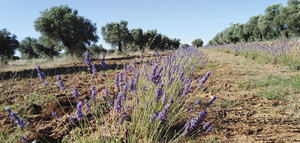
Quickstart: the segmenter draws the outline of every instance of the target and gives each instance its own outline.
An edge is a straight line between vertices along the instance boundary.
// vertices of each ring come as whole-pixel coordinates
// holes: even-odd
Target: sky
[[[231,24],[229,23],[246,23],[250,17],[260,14],[263,14],[267,6],[280,3],[286,6],[287,0],[104,0],[20,0],[0,0],[0,29],[6,28],[7,30],[16,35],[19,42],[28,36],[37,38],[41,35],[34,28],[34,21],[41,15],[41,11],[50,8],[54,6],[67,5],[72,8],[79,10],[78,14],[96,23],[97,29],[97,33],[99,37],[98,44],[102,44],[106,49],[110,48],[110,45],[105,43],[101,34],[101,26],[111,22],[118,22],[121,20],[127,20],[129,29],[136,28],[141,28],[145,31],[155,29],[160,33],[171,38],[177,38],[181,39],[181,43],[186,43],[190,44],[194,39],[199,38],[203,39],[205,45],[219,32],[223,30]]]

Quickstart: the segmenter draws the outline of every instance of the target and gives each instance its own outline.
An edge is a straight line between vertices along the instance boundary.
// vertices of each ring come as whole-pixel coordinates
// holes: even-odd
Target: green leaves
[[[1,29],[3,30],[0,30],[0,59],[2,62],[2,59],[8,59],[12,58],[14,54],[14,50],[18,47],[19,43],[16,39],[16,36],[11,34],[10,32],[5,29]]]
[[[199,39],[195,39],[193,42],[192,40],[192,46],[197,47],[199,47],[203,46],[203,43],[202,39],[198,38]]]
[[[143,32],[142,28],[133,29],[129,31],[127,27],[128,23],[125,21],[120,21],[120,23],[114,23],[116,22],[108,23],[100,29],[104,39],[104,40],[112,45],[112,47],[118,47],[119,52],[122,52],[124,47],[126,51],[127,50],[136,51],[136,46],[140,51],[144,51],[146,47],[150,50],[164,50],[174,48],[178,48],[180,44],[180,40],[178,39],[171,39],[166,36],[159,33],[155,30],[148,30],[147,32]]]
[[[130,42],[131,36],[127,27],[128,24],[127,21],[125,21],[121,20],[120,23],[114,23],[116,22],[108,23],[104,26],[102,26],[101,30],[102,36],[103,34],[103,39],[108,43],[110,43],[113,47],[117,46],[120,53],[121,52],[123,51],[122,48],[127,46],[125,45],[128,44]]]
[[[300,22],[299,24],[300,15],[299,2],[296,0],[288,0],[288,6],[282,6],[281,4],[277,4],[269,6],[265,9],[265,15],[259,15],[251,17],[247,23],[243,24],[232,24],[227,28],[221,32],[216,35],[209,43],[211,45],[219,45],[236,43],[253,42],[255,41],[270,40],[276,39],[282,37],[288,38],[293,37],[299,37],[300,29]]]
[[[72,55],[76,54],[78,56],[82,56],[82,54],[86,49],[86,44],[90,44],[92,42],[97,42],[98,38],[96,34],[97,29],[94,23],[89,20],[77,15],[78,11],[76,9],[74,10],[65,5],[66,6],[53,7],[42,12],[42,15],[34,22],[35,29],[52,40],[61,42],[67,49],[68,52]]]

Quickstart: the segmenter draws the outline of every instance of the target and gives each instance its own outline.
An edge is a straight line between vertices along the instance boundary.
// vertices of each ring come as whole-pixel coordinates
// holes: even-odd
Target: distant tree
[[[97,42],[98,38],[96,34],[97,29],[94,23],[89,20],[77,15],[78,11],[77,10],[73,10],[67,6],[56,6],[42,12],[42,15],[34,22],[35,29],[51,39],[61,43],[65,46],[67,51],[72,55],[81,56],[86,49],[86,44],[90,44],[92,42]]]
[[[171,44],[170,48],[174,49],[178,49],[180,45],[180,39],[174,38],[170,40],[170,46]]]
[[[185,43],[186,44],[181,44],[181,48],[190,47],[190,45]]]
[[[243,32],[244,35],[249,35],[249,40],[247,41],[251,42],[256,41],[261,41],[262,39],[262,35],[260,30],[258,26],[258,19],[263,16],[261,15],[256,15],[258,16],[254,16],[250,18],[248,22],[244,25]]]
[[[288,0],[287,5],[287,11],[286,24],[288,31],[290,37],[299,37],[300,35],[300,6],[300,1],[298,0]]]
[[[58,55],[60,53],[53,47],[45,47],[42,42],[34,38],[28,37],[26,37],[21,43],[18,49],[21,53],[21,56],[24,58],[29,58],[27,59],[34,58],[51,57]]]
[[[227,28],[216,35],[208,44],[227,44],[241,42],[250,42],[276,39],[282,37],[290,38],[291,37],[300,37],[300,21],[299,23],[300,15],[300,0],[288,0],[287,7],[280,4],[277,4],[269,6],[265,9],[265,15],[259,15],[251,17],[247,23],[243,24],[232,24]]]
[[[279,10],[281,6],[280,4],[276,4],[274,5],[268,6],[265,11],[265,15],[259,18],[258,22],[258,26],[263,36],[264,41],[265,40],[274,39],[280,37],[280,33],[281,29],[280,30],[281,25],[276,25],[275,18],[276,20],[276,16],[277,18],[279,14]]]
[[[140,28],[136,29],[134,29],[130,30],[130,33],[132,37],[132,43],[137,46],[139,47],[137,48],[141,51],[144,51],[145,45],[147,41],[147,40],[143,34],[143,30]]]
[[[16,37],[17,36],[13,35],[5,29],[1,29],[3,30],[0,30],[0,58],[1,60],[5,59],[9,59],[13,58],[15,52],[14,52],[17,47],[18,47],[19,43],[16,39]]]
[[[180,39],[175,39],[177,38],[171,39],[168,37],[157,32],[157,30],[149,30],[143,34],[143,36],[145,39],[146,43],[146,47],[147,47],[151,50],[165,50],[174,48],[175,49],[179,48],[180,44]]]
[[[195,47],[199,47],[203,46],[203,40],[199,38],[197,40],[196,38],[193,42],[192,40],[192,46]]]
[[[30,37],[26,37],[25,39],[21,41],[19,48],[18,46],[18,50],[21,54],[21,57],[24,58],[29,59],[33,58],[37,58],[39,56],[34,52],[33,48],[34,50],[33,46],[34,47],[36,43],[37,45],[37,39],[32,38]]]
[[[104,47],[100,44],[101,45],[92,44],[88,47],[88,51],[92,54],[96,54],[107,53],[107,50],[103,48]]]
[[[131,36],[127,27],[128,24],[127,21],[125,21],[121,20],[120,23],[114,23],[116,22],[108,23],[104,26],[102,26],[101,30],[102,36],[103,34],[103,39],[108,43],[112,45],[112,47],[113,47],[117,46],[120,53],[121,52],[124,50],[122,49],[127,47],[125,46],[130,42],[132,37]]]

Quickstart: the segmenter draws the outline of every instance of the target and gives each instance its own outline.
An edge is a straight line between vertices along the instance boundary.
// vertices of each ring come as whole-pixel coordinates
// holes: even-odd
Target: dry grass
[[[72,64],[77,62],[81,62],[79,58],[70,56],[63,55],[61,56],[55,57],[47,59],[28,59],[12,60],[8,62],[9,63],[5,65],[1,65],[1,67],[0,72],[13,71],[13,72],[18,71],[32,69],[36,68],[37,65],[39,65],[45,68],[55,67],[59,66]]]

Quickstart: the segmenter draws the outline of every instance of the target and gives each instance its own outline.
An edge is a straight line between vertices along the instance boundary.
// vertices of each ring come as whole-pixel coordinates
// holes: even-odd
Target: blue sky
[[[203,39],[205,44],[214,37],[214,35],[221,31],[230,25],[230,23],[245,23],[252,16],[262,14],[267,6],[280,3],[286,5],[287,0],[108,0],[104,1],[100,0],[0,0],[0,29],[5,28],[16,35],[19,41],[23,39],[27,36],[38,38],[40,34],[34,30],[33,21],[41,15],[40,12],[53,6],[57,6],[66,4],[71,7],[78,10],[80,15],[93,21],[98,28],[97,33],[100,38],[98,42],[106,48],[111,47],[104,42],[100,31],[102,26],[110,22],[117,22],[121,20],[125,20],[129,23],[128,25],[129,29],[134,28],[142,28],[144,31],[153,29],[157,29],[159,32],[172,38],[177,38],[181,39],[181,43],[191,43],[191,41],[197,38]]]

